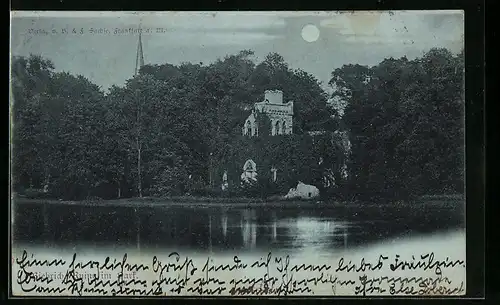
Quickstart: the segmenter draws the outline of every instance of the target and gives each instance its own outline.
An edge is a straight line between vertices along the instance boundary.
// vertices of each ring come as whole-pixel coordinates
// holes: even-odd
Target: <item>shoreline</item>
[[[242,207],[258,207],[260,206],[273,207],[350,207],[363,206],[368,207],[373,205],[373,203],[358,201],[335,201],[337,200],[326,201],[319,199],[306,200],[300,199],[269,199],[265,200],[256,198],[247,198],[243,197],[231,198],[203,197],[197,197],[179,196],[177,197],[167,197],[163,198],[159,197],[128,198],[103,200],[75,200],[37,199],[18,197],[11,199],[17,204],[38,204],[91,206],[106,207],[111,206],[134,207],[161,207],[178,206],[201,207],[221,207],[225,206],[229,207],[233,206]],[[380,207],[387,206],[398,206],[411,207],[419,203],[442,205],[445,204],[453,204],[459,201],[465,201],[464,195],[454,194],[452,195],[425,195],[413,200],[406,201],[390,200],[383,200],[384,202],[375,204]]]

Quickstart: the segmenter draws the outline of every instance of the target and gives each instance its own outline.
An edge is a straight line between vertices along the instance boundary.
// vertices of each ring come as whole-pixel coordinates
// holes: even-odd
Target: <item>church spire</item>
[[[137,75],[140,69],[144,64],[144,58],[142,44],[142,31],[140,25],[139,27],[139,37],[137,51],[136,58],[135,75]]]

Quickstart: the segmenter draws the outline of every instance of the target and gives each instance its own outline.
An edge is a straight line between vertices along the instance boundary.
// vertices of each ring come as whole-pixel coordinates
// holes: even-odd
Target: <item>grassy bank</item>
[[[174,197],[167,197],[163,198],[155,197],[128,198],[105,200],[92,200],[70,201],[48,199],[14,198],[14,201],[19,204],[29,203],[52,204],[75,205],[109,206],[189,206],[235,206],[233,205],[242,206],[281,205],[291,205],[295,206],[316,204],[319,201],[305,200],[296,200],[281,199],[265,200],[257,198],[247,198],[243,197],[233,198],[197,197],[192,196],[178,196]]]
[[[306,200],[294,199],[270,198],[266,200],[257,198],[244,198],[246,197],[230,198],[198,197],[190,196],[181,196],[161,198],[153,197],[133,198],[129,198],[106,200],[93,200],[69,201],[50,199],[36,199],[19,197],[14,199],[15,204],[51,204],[74,205],[99,206],[129,206],[133,207],[142,206],[228,206],[249,207],[262,206],[285,207],[289,206],[298,207],[311,207],[334,206],[338,207],[349,206],[383,206],[387,205],[405,207],[417,207],[424,203],[427,204],[434,204],[442,206],[453,205],[464,201],[464,196],[455,194],[451,195],[446,195],[427,195],[411,201],[387,201],[367,202],[351,201],[347,202],[337,201]]]

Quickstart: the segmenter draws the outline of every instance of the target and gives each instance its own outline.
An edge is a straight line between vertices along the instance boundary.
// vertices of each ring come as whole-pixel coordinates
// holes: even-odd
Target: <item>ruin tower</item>
[[[263,113],[267,115],[271,122],[271,135],[276,135],[293,134],[293,101],[283,102],[283,92],[280,90],[266,90],[264,93],[264,100],[261,102],[255,103],[252,113],[245,121],[242,130],[242,134],[248,136],[258,136],[259,127],[256,119],[259,113]]]

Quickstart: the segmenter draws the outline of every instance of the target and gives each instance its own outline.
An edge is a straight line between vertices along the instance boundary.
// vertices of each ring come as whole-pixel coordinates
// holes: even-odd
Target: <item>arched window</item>
[[[279,121],[276,121],[275,129],[276,135],[281,134],[280,129],[280,125]]]
[[[251,136],[252,134],[252,129],[250,121],[247,121],[247,135]]]
[[[254,161],[250,159],[246,161],[243,167],[243,170],[246,171],[256,171],[256,165]]]
[[[286,134],[286,123],[287,122],[283,121],[282,128],[282,133],[285,134]]]

